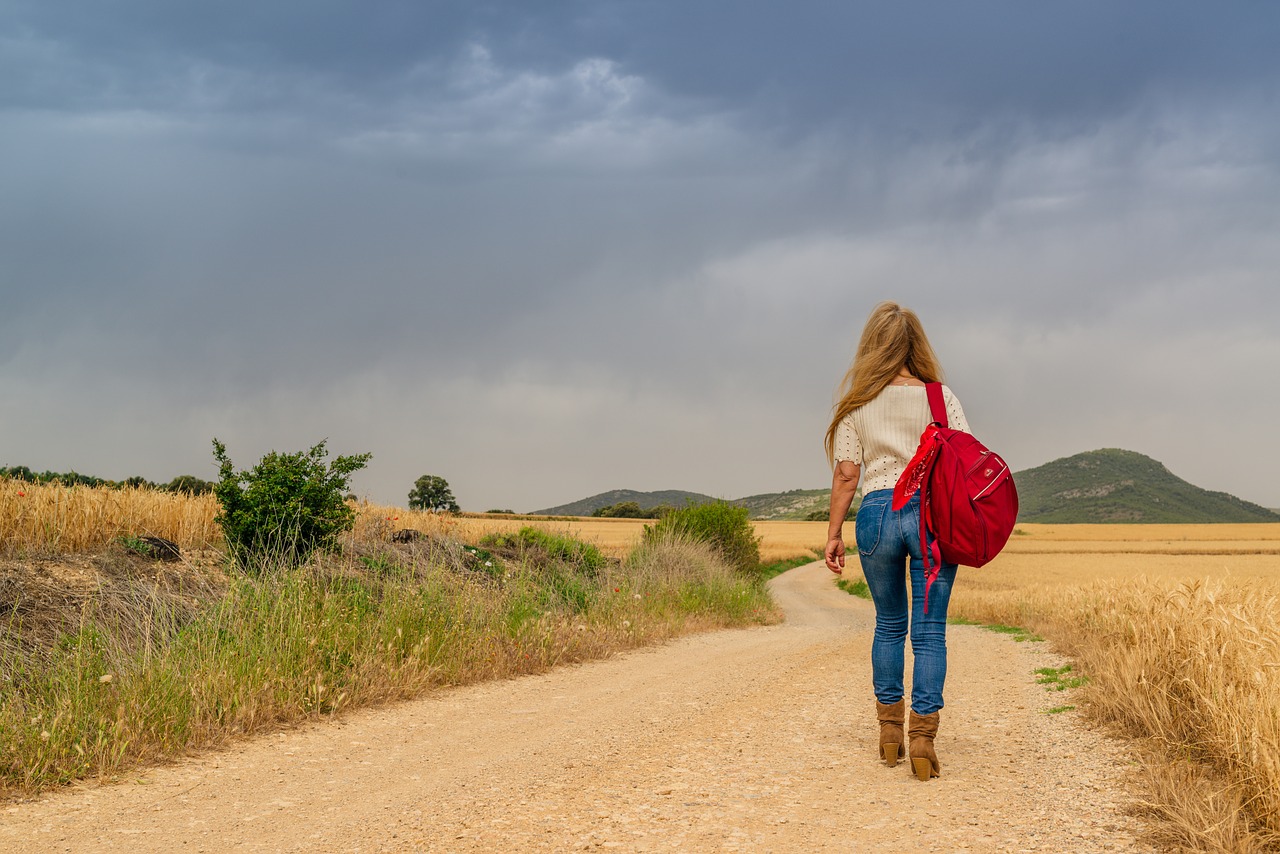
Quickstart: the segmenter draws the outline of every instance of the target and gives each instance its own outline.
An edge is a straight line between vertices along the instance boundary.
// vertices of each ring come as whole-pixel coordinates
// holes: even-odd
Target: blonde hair
[[[942,382],[943,376],[939,361],[927,338],[920,320],[914,312],[890,301],[884,301],[873,309],[864,327],[854,360],[840,385],[840,397],[834,408],[833,418],[825,434],[825,448],[828,460],[833,466],[835,435],[840,422],[857,408],[872,400],[890,383],[903,367],[924,382]]]

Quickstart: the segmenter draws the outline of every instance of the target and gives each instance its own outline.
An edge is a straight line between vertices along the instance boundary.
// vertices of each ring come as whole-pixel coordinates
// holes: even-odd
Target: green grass
[[[978,626],[994,632],[1007,635],[1017,642],[1043,642],[1043,637],[1023,627],[1001,624],[987,624],[960,616],[953,616],[948,619],[949,624],[960,625],[969,625]]]
[[[855,579],[837,578],[835,583],[838,588],[852,595],[869,600],[871,599],[870,591],[864,579]]]
[[[535,552],[562,563],[573,564],[588,575],[598,573],[606,566],[607,560],[595,545],[578,540],[566,534],[560,534],[526,525],[514,534],[493,534],[483,538],[480,543],[491,548],[514,550],[523,555],[530,552]],[[492,561],[492,555],[486,550],[472,547],[467,550],[478,559]]]
[[[1081,675],[1073,675],[1073,665],[1068,664],[1057,668],[1050,667],[1040,668],[1034,671],[1037,677],[1037,683],[1045,686],[1046,690],[1055,691],[1062,691],[1067,689],[1080,687],[1088,682],[1088,677]]]
[[[1045,710],[1044,714],[1053,715],[1073,710],[1077,707],[1073,705],[1059,705],[1061,706],[1056,706],[1049,709]]]
[[[805,565],[823,557],[820,549],[813,549],[812,553],[793,557],[761,565],[760,572],[761,578],[766,581],[794,568]]]

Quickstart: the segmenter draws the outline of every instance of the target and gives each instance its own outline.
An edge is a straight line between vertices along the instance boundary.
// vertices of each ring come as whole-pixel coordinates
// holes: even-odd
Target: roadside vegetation
[[[761,564],[760,572],[763,579],[768,580],[792,569],[809,564],[817,560],[822,560],[822,549],[814,548],[810,552],[792,557]]]
[[[441,517],[406,537],[400,510],[352,506],[340,500],[349,474],[363,457],[338,458],[325,467],[321,445],[303,454],[275,456],[239,473],[218,447],[226,507],[210,495],[178,497],[142,490],[0,482],[0,750],[0,794],[32,793],[85,777],[110,778],[130,767],[352,709],[420,695],[437,687],[540,672],[705,629],[772,623],[779,618],[758,571],[735,564],[745,546],[717,524],[656,529],[619,557],[567,533],[537,526],[459,537]],[[167,535],[183,546],[183,561],[162,563],[139,550],[140,537]]]
[[[690,505],[665,513],[654,525],[644,528],[643,543],[650,543],[673,537],[692,538],[709,544],[732,566],[744,573],[757,574],[761,565],[760,540],[749,518],[749,510],[721,501]]]
[[[1143,578],[1095,582],[1077,589],[958,593],[952,599],[952,610],[985,623],[1017,622],[1052,640],[1073,662],[1070,670],[1037,673],[1037,681],[1058,691],[1071,687],[1086,716],[1137,742],[1147,790],[1144,809],[1158,820],[1159,842],[1173,848],[1216,851],[1259,851],[1280,848],[1280,649],[1280,631],[1274,619],[1278,593],[1274,583],[1204,579],[1179,583]]]

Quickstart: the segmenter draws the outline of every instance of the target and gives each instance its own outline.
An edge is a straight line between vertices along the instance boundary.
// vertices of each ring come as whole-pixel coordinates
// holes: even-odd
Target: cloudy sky
[[[825,484],[830,477],[820,444],[834,393],[870,307],[888,297],[919,311],[977,434],[1019,469],[1101,446],[1148,453],[1191,482],[1280,508],[1280,393],[1280,6],[1261,2],[753,2],[226,0],[222,2],[0,0],[0,464],[166,480],[182,472],[213,478],[212,436],[245,468],[268,450],[297,451],[327,437],[332,453],[373,452],[354,489],[376,501],[401,504],[418,474],[446,476],[465,510],[542,508],[613,488],[693,490],[726,497]]]

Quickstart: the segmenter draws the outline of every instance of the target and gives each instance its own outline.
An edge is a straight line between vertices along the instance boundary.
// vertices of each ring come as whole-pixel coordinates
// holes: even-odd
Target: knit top
[[[888,385],[871,401],[854,410],[840,422],[835,435],[834,458],[836,462],[848,460],[861,467],[861,481],[863,494],[882,489],[892,489],[918,448],[921,435],[932,419],[925,386]],[[971,432],[959,401],[948,387],[943,385],[943,396],[950,428]]]

